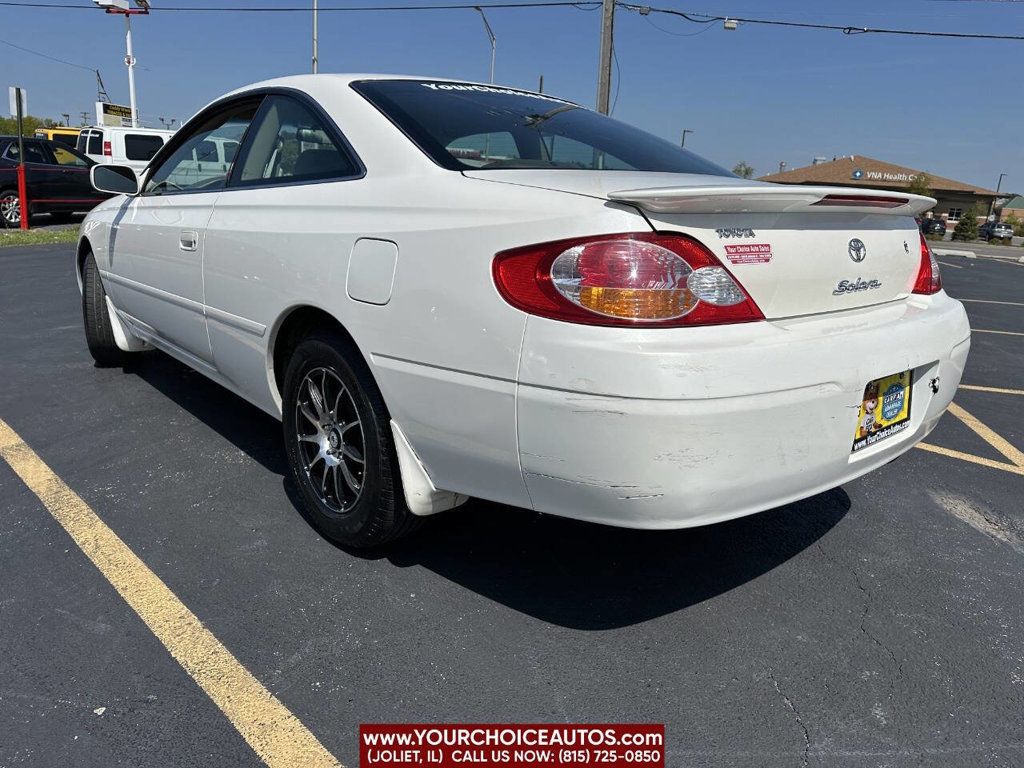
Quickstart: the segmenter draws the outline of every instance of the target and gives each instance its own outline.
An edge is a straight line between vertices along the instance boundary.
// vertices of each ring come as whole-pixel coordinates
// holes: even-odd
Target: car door
[[[83,155],[65,145],[51,142],[48,147],[53,158],[60,177],[59,184],[59,200],[69,210],[88,210],[107,196],[96,191],[90,183],[89,172],[92,162]]]
[[[120,307],[154,335],[156,343],[199,367],[213,368],[205,317],[202,265],[206,228],[216,200],[225,184],[229,169],[217,176],[196,173],[194,149],[213,137],[241,141],[259,105],[259,98],[233,102],[200,115],[178,134],[147,175],[142,193],[127,200],[113,223],[112,281],[117,282]]]
[[[25,156],[26,184],[30,205],[33,211],[46,210],[60,194],[60,184],[62,177],[55,161],[44,146],[44,142],[33,139],[23,140]],[[5,152],[5,158],[15,163],[19,162],[19,149],[17,141],[12,141]]]
[[[266,365],[266,347],[273,323],[284,307],[298,299],[326,307],[345,288],[346,258],[359,234],[353,229],[354,217],[334,200],[356,190],[365,170],[333,122],[309,99],[298,95],[268,94],[240,149],[220,141],[225,159],[237,155],[227,189],[219,196],[207,232],[204,268],[208,327],[213,354],[219,373],[249,399],[271,412],[276,407],[269,392]],[[334,269],[310,272],[323,263],[334,264]]]

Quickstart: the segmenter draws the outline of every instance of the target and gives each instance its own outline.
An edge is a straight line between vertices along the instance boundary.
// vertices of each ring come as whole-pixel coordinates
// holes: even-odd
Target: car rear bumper
[[[626,527],[671,528],[701,525],[761,511],[832,488],[876,468],[910,449],[933,429],[955,393],[968,354],[970,329],[962,304],[943,294],[823,316],[718,327],[645,330],[586,327],[530,317],[526,330],[517,396],[517,423],[521,468],[535,510]],[[854,454],[850,453],[864,387],[870,380],[912,369],[911,428]]]

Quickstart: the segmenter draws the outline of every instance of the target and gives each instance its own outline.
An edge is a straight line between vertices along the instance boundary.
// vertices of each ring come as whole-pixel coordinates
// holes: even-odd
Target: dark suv
[[[26,137],[23,141],[25,155],[26,183],[30,214],[50,213],[54,221],[68,220],[73,212],[87,211],[109,196],[92,188],[89,171],[94,162],[71,147],[51,141]],[[0,227],[18,228],[22,213],[18,194],[17,173],[19,147],[17,137],[0,136]]]

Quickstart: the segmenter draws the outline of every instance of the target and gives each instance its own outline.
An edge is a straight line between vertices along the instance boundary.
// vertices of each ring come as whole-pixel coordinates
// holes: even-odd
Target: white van
[[[182,156],[167,180],[171,183],[180,187],[195,187],[205,183],[225,178],[235,158],[240,142],[233,138],[208,136],[191,148],[179,151],[186,151],[188,156]]]
[[[145,168],[147,164],[172,135],[173,131],[155,129],[99,126],[83,128],[78,136],[76,148],[98,163],[126,165],[138,170]]]

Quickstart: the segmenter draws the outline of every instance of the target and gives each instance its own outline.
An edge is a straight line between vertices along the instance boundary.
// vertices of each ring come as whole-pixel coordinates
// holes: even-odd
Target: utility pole
[[[318,0],[313,0],[312,53],[312,74],[318,74]]]
[[[602,0],[602,18],[596,107],[598,112],[605,114],[609,114],[613,50],[613,31],[616,0]]]
[[[1001,185],[1003,178],[1008,174],[1004,173],[1000,173],[997,184],[996,191],[996,196],[998,197],[1001,189]],[[994,198],[990,204],[990,209],[988,219],[993,221],[994,217],[994,212],[995,200],[998,198]]]
[[[539,76],[539,80],[538,93],[544,93],[544,75],[542,74]]]

